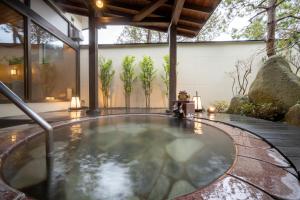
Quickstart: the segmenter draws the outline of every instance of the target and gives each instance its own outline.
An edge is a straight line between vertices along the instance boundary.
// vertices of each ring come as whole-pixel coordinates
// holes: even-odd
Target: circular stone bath
[[[105,117],[70,125],[55,129],[55,141],[54,166],[51,172],[51,178],[46,181],[45,150],[43,133],[13,150],[7,158],[4,163],[2,172],[6,182],[13,187],[36,199],[70,200],[95,199],[128,199],[132,200],[145,199],[169,199],[193,192],[208,185],[221,176],[231,167],[235,158],[235,147],[230,137],[220,130],[214,127],[195,122],[178,120],[170,117],[150,115],[129,115]]]

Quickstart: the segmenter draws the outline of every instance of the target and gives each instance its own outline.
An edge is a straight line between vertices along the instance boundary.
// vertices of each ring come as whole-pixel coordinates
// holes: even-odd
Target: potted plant
[[[110,94],[110,89],[115,72],[112,68],[112,60],[110,59],[107,60],[103,58],[100,58],[99,72],[100,70],[99,76],[101,84],[101,89],[103,96],[103,102],[104,108],[108,108],[108,98]]]
[[[133,56],[127,56],[123,59],[122,64],[122,71],[120,75],[120,79],[121,79],[123,83],[123,87],[125,95],[125,105],[126,109],[130,108],[130,98],[133,86],[132,85],[136,78],[134,71],[135,61],[135,57]]]
[[[154,80],[156,71],[154,68],[154,66],[152,58],[149,56],[144,56],[142,61],[140,63],[141,71],[139,77],[142,83],[142,86],[144,90],[146,101],[146,108],[150,108],[150,97],[152,90],[152,81]]]

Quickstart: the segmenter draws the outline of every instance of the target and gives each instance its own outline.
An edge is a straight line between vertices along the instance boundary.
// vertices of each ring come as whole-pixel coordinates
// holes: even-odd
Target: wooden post
[[[177,47],[176,34],[177,36],[176,29],[176,24],[175,26],[172,22],[171,25],[170,24],[168,34],[169,42],[169,58],[170,64],[169,83],[169,109],[171,112],[172,108],[172,101],[173,103],[176,99],[176,95],[177,79],[176,69],[177,61]]]
[[[97,23],[95,15],[95,10],[91,6],[89,13],[89,65],[89,109],[86,114],[95,114],[99,113],[98,100],[98,34]]]

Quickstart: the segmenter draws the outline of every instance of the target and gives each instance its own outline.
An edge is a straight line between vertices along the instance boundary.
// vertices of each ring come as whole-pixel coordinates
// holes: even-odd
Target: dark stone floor
[[[202,118],[227,124],[246,130],[262,138],[282,153],[294,166],[297,170],[298,174],[300,174],[300,128],[293,126],[288,125],[284,123],[278,122],[274,122],[253,118],[238,115],[222,114],[215,114],[211,115],[203,114],[196,114],[196,118]]]

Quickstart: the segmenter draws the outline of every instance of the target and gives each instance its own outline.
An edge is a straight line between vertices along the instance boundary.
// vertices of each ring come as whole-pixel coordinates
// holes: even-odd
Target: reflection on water
[[[203,134],[202,125],[201,123],[194,123],[195,125],[194,124],[195,129],[194,127],[194,132],[198,134]]]
[[[231,139],[219,130],[203,124],[176,120],[172,118],[153,116],[128,116],[126,117],[117,117],[105,118],[58,129],[55,135],[55,149],[54,170],[50,192],[53,200],[80,200],[84,199],[93,200],[112,200],[128,200],[151,199],[155,200],[166,199],[171,199],[177,196],[189,193],[210,183],[223,174],[231,165],[233,161],[234,149]],[[47,192],[43,183],[43,177],[36,174],[43,174],[41,166],[44,162],[43,147],[43,138],[39,138],[28,145],[16,150],[4,166],[5,170],[5,177],[12,186],[18,186],[26,193],[38,199],[45,199]]]

